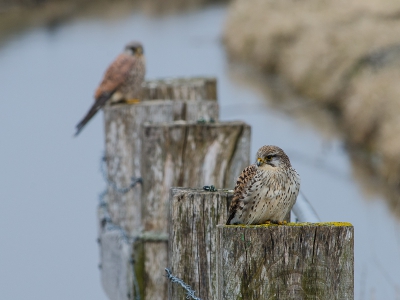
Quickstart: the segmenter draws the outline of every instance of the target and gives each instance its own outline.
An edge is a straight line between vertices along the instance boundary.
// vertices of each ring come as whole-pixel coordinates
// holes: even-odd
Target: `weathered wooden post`
[[[231,300],[238,299],[343,299],[354,299],[354,227],[349,223],[291,223],[287,225],[231,226],[221,225],[217,226],[217,248],[218,300],[227,299]]]
[[[167,295],[167,286],[163,268],[167,267],[168,215],[168,205],[169,190],[171,186],[187,186],[198,187],[207,184],[212,184],[218,187],[233,186],[237,175],[249,163],[250,139],[250,127],[242,122],[218,123],[218,105],[216,99],[216,79],[194,78],[145,82],[146,100],[137,105],[116,105],[105,108],[106,153],[108,191],[99,210],[100,228],[100,247],[103,285],[110,299],[133,299],[140,292],[141,299],[165,299]],[[142,177],[142,184],[130,186],[133,182],[132,177]],[[161,97],[166,100],[156,100]]]
[[[163,271],[168,265],[174,274],[192,285],[202,299],[353,299],[353,227],[347,223],[308,224],[277,226],[215,226],[225,222],[232,194],[224,191],[208,192],[198,189],[169,188],[173,186],[199,187],[212,184],[218,188],[233,187],[236,177],[249,162],[250,127],[242,122],[218,123],[218,105],[216,101],[216,83],[214,79],[195,78],[170,80],[148,81],[145,85],[145,94],[148,99],[137,105],[119,105],[105,108],[107,178],[109,186],[99,209],[99,218],[102,277],[103,285],[110,299],[134,299],[139,293],[142,299],[167,299],[167,286]],[[184,291],[178,287],[170,286],[168,294],[170,299],[184,298]],[[142,184],[133,186],[132,177],[142,177]]]
[[[125,230],[121,227],[113,223],[109,215],[107,201],[107,194],[105,193],[100,197],[101,199],[100,204],[98,208],[99,232],[98,242],[100,247],[100,265],[99,265],[102,284],[105,292],[110,299],[130,299],[133,294],[134,286],[132,267],[132,243]]]
[[[168,266],[173,274],[191,286],[196,292],[196,296],[202,299],[214,299],[217,294],[216,251],[216,225],[225,223],[228,215],[228,208],[234,193],[225,191],[208,192],[201,189],[171,188],[170,192],[169,211],[169,221]],[[185,291],[179,286],[170,284],[168,291],[168,299],[185,299]]]
[[[144,94],[149,98],[136,105],[120,105],[108,106],[104,109],[105,129],[105,157],[107,165],[109,186],[108,193],[108,207],[110,216],[115,223],[123,227],[130,234],[136,234],[142,230],[141,215],[141,187],[138,185],[122,193],[123,187],[129,187],[132,182],[132,177],[141,177],[141,141],[140,132],[142,124],[146,122],[156,123],[183,120],[195,122],[200,119],[219,121],[219,108],[216,99],[216,80],[212,78],[177,79],[150,81],[145,82]],[[154,97],[160,97],[156,101]]]
[[[149,80],[144,83],[144,94],[143,98],[151,100],[153,99],[198,100],[217,100],[217,90],[216,79],[211,77],[207,78],[204,77],[192,78],[176,78],[156,80]]]
[[[168,235],[168,201],[171,186],[201,187],[205,185],[213,185],[219,188],[226,186],[233,186],[239,171],[249,164],[250,128],[247,124],[240,122],[208,123],[202,124],[186,122],[156,124],[148,123],[143,125],[142,136],[142,147],[141,172],[143,180],[142,189],[142,220],[145,232],[154,236]],[[143,241],[142,254],[136,254],[144,257],[144,266],[136,276],[145,278],[146,299],[167,299],[167,285],[164,270],[168,265],[167,258],[167,241],[149,241]]]
[[[161,242],[165,247],[166,234],[156,236],[141,231],[144,227],[142,221],[141,194],[142,190],[141,185],[132,186],[132,177],[141,177],[141,127],[144,122],[170,122],[178,120],[197,121],[211,120],[218,121],[219,115],[219,110],[217,101],[216,82],[215,78],[191,78],[181,79],[174,79],[147,81],[144,85],[145,100],[136,105],[121,105],[109,106],[104,109],[106,145],[105,161],[107,165],[108,192],[103,198],[98,210],[99,226],[99,236],[102,283],[106,293],[110,299],[133,299],[139,289],[144,296],[144,278],[135,276],[143,273],[142,265],[144,257],[138,256],[146,241]],[[146,262],[146,268],[150,268],[158,262]],[[166,293],[159,295],[159,299],[165,299]]]

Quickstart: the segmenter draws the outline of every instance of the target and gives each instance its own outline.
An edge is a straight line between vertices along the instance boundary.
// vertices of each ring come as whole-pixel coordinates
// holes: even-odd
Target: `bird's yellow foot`
[[[126,100],[126,103],[129,104],[136,104],[140,103],[140,100],[138,99],[130,99]]]
[[[270,221],[266,221],[262,224],[268,225],[272,223]]]
[[[277,224],[280,225],[286,225],[287,223],[287,221],[278,221]]]

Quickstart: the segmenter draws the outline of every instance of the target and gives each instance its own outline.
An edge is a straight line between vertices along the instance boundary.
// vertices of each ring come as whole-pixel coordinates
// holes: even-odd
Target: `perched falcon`
[[[103,79],[95,93],[95,102],[86,115],[76,126],[77,130],[75,136],[79,134],[82,129],[91,118],[97,113],[99,109],[108,104],[123,102],[132,104],[140,101],[142,89],[142,85],[145,75],[145,61],[143,47],[139,42],[131,42],[125,46],[124,52],[120,54],[108,68],[106,71]]]
[[[286,215],[292,208],[299,192],[300,184],[300,178],[298,173],[292,167],[289,158],[282,149],[276,146],[263,146],[258,150],[255,164],[249,166],[243,170],[237,181],[234,191],[234,196],[230,206],[227,223],[227,225],[240,224],[253,225],[271,222],[275,223],[282,224]]]

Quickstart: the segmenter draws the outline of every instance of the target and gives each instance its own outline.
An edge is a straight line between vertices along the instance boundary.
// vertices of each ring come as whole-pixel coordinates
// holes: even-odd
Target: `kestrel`
[[[249,166],[243,170],[237,181],[234,191],[234,196],[230,206],[227,223],[227,225],[239,224],[252,225],[261,224],[270,222],[275,223],[282,224],[286,215],[292,208],[299,192],[300,184],[300,177],[296,170],[292,168],[289,158],[281,148],[269,145],[261,147],[258,151],[256,157],[256,163]]]
[[[108,68],[106,71],[103,79],[95,93],[95,102],[86,115],[76,126],[77,130],[75,136],[79,134],[82,129],[86,124],[98,111],[101,108],[108,104],[124,102],[131,104],[140,102],[142,87],[145,75],[145,61],[143,47],[139,42],[130,42],[125,47],[124,52],[119,55]]]

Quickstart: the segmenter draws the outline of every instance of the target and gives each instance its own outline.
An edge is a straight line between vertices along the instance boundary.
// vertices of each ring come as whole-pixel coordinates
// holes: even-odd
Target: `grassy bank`
[[[135,11],[140,11],[149,14],[169,14],[185,10],[196,9],[211,3],[215,3],[226,2],[226,0],[83,0],[0,0],[0,42],[8,36],[15,34],[28,28],[39,26],[47,26],[50,30],[61,24],[75,17],[88,17],[93,16],[103,18],[118,18],[124,15],[130,14]]]
[[[289,0],[235,0],[231,5],[224,33],[224,39],[228,53],[232,58],[249,63],[267,73],[278,73],[298,92],[339,112],[338,125],[343,128],[349,144],[361,151],[373,170],[391,186],[397,188],[400,181],[400,88],[398,82],[400,78],[400,41],[399,37],[400,19],[400,2],[393,0],[338,1],[304,0],[299,1]]]

